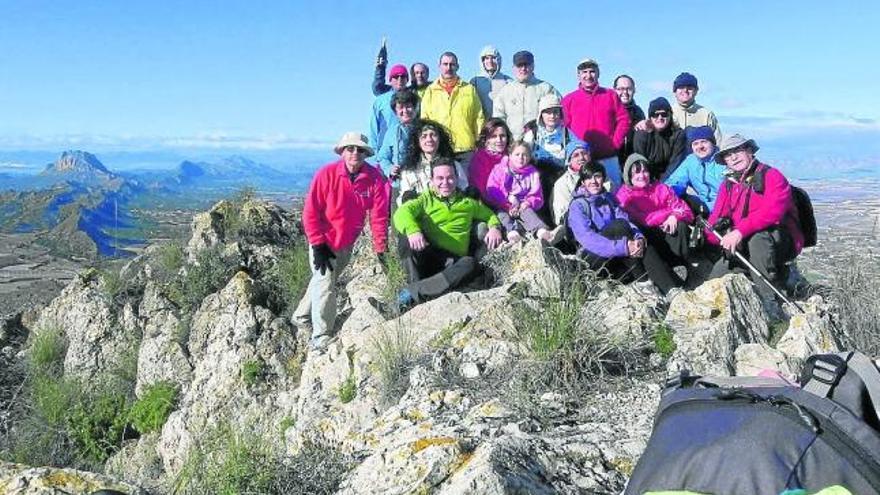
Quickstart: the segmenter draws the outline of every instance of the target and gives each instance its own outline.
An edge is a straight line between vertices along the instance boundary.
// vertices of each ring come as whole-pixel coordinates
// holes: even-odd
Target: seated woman
[[[697,280],[700,270],[690,270],[689,253],[690,224],[694,221],[693,213],[687,204],[674,193],[673,189],[661,182],[652,181],[647,158],[634,152],[626,161],[623,172],[624,185],[616,192],[616,197],[621,207],[646,237],[649,245],[656,250],[667,266],[684,266],[688,268],[688,281],[694,286],[704,280]],[[670,276],[681,286],[681,279],[670,270]]]
[[[530,145],[518,140],[512,147],[509,155],[494,167],[489,177],[486,190],[486,202],[495,209],[498,217],[507,232],[507,240],[512,243],[518,242],[524,234],[531,234],[551,244],[558,242],[562,229],[558,228],[552,231],[538,216],[536,212],[544,203],[540,177],[537,170],[531,164],[532,157]]]
[[[637,281],[636,288],[640,293],[651,293],[655,284],[664,295],[671,296],[675,293],[676,282],[669,274],[670,270],[651,246],[646,243],[644,236],[636,225],[629,221],[627,214],[620,208],[613,194],[606,191],[603,185],[606,178],[605,169],[601,164],[592,162],[583,166],[580,173],[581,187],[576,191],[568,213],[568,225],[579,245],[578,254],[583,257],[592,268],[604,276],[610,276],[624,282]]]
[[[453,148],[448,131],[440,124],[434,121],[425,119],[415,121],[410,131],[414,139],[407,140],[401,166],[398,172],[400,176],[400,193],[397,200],[398,205],[419,195],[430,187],[431,179],[431,164],[441,157],[449,158],[453,157]],[[457,171],[457,188],[464,190],[468,184],[460,165],[456,163]]]
[[[685,133],[673,123],[671,106],[665,98],[660,97],[650,102],[646,130],[636,131],[634,137],[633,150],[647,159],[652,181],[661,180],[674,171],[686,155]]]
[[[512,140],[512,135],[505,121],[499,118],[489,118],[484,124],[480,132],[477,144],[477,150],[473,155],[468,168],[468,183],[479,192],[481,198],[486,199],[486,187],[489,176],[494,168],[508,153],[508,146]]]

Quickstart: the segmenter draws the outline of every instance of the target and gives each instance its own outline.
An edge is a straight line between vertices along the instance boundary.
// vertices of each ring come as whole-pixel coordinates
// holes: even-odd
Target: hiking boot
[[[402,313],[410,308],[415,305],[415,300],[410,291],[406,287],[399,292],[397,300],[398,312]]]
[[[326,335],[321,335],[312,338],[309,342],[309,350],[312,352],[323,352],[327,347],[330,341],[330,337]]]

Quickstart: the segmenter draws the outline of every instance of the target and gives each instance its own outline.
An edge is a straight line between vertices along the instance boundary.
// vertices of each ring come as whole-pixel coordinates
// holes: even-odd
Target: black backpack
[[[842,486],[854,494],[880,494],[880,373],[870,358],[856,352],[812,356],[807,361],[801,381],[804,387],[789,385],[780,379],[754,377],[708,378],[682,375],[664,391],[649,442],[628,483],[625,494],[681,490],[717,495],[756,494],[778,495],[786,490],[805,489],[809,494],[831,486]]]

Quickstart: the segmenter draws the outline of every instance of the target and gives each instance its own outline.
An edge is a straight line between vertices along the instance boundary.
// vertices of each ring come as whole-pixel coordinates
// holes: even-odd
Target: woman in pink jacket
[[[512,134],[504,120],[499,118],[491,118],[486,121],[481,130],[477,144],[477,151],[473,154],[467,170],[469,185],[475,187],[485,202],[487,198],[486,187],[489,176],[496,165],[507,156],[510,143],[512,142]]]
[[[672,266],[686,266],[688,273],[688,286],[694,286],[703,280],[697,280],[698,274],[705,274],[706,270],[692,270],[689,261],[689,226],[694,220],[693,213],[686,203],[678,197],[670,187],[659,181],[652,182],[648,158],[634,152],[626,161],[623,171],[624,185],[615,193],[621,207],[628,215],[630,220],[638,226],[648,240],[648,244],[655,248],[665,263],[673,279],[684,286],[684,282],[671,270]]]
[[[512,243],[518,242],[525,233],[531,234],[553,245],[561,239],[562,228],[558,227],[552,231],[538,216],[536,211],[542,207],[544,202],[541,186],[540,175],[535,167],[531,164],[532,154],[530,145],[518,140],[512,147],[509,155],[494,167],[487,181],[486,190],[486,202],[496,210],[498,218],[507,231],[507,240]]]

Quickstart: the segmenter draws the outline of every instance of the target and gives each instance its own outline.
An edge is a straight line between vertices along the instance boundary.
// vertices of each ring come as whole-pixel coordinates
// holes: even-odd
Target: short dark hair
[[[391,103],[392,110],[395,110],[398,104],[405,105],[410,105],[414,107],[418,106],[419,100],[418,95],[414,92],[408,89],[404,89],[397,92],[392,96]]]
[[[635,88],[635,83],[634,79],[630,76],[626,74],[623,74],[619,75],[614,79],[612,87],[616,88],[618,80],[622,78],[630,79],[628,80],[633,84],[633,88]]]
[[[455,176],[458,177],[458,171],[454,159],[450,157],[444,156],[440,156],[433,160],[431,164],[431,177],[433,177],[435,169],[442,166],[448,166],[452,168]]]
[[[479,135],[477,146],[480,148],[484,147],[488,138],[497,128],[502,127],[506,132],[508,146],[513,142],[512,134],[505,120],[497,117],[493,117],[485,121]]]
[[[603,179],[608,177],[607,176],[605,168],[601,163],[592,161],[582,166],[579,172],[579,176],[578,181],[579,184],[583,183],[585,179],[592,176],[596,173],[602,173]]]
[[[455,62],[458,66],[458,58],[456,54],[450,51],[446,51],[441,54],[438,60],[438,64],[441,61],[443,57],[452,57],[455,61]]]

